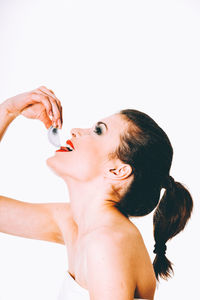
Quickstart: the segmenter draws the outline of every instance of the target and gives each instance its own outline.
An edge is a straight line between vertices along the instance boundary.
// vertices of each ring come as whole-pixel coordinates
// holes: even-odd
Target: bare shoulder
[[[103,299],[132,299],[135,292],[136,284],[136,278],[134,272],[134,262],[131,258],[132,254],[126,247],[126,245],[123,240],[118,237],[111,232],[110,229],[104,229],[98,232],[98,236],[88,245],[87,250],[87,284],[91,300],[92,299],[98,300]]]
[[[136,262],[140,251],[145,248],[144,242],[142,236],[140,232],[134,224],[126,225],[128,224],[124,225],[107,227],[104,227],[95,232],[90,240],[90,242],[88,245],[88,251],[105,251],[103,250],[110,251],[113,256],[115,252],[119,254],[119,252],[128,254],[132,257],[136,258]]]
[[[116,291],[115,299],[128,299],[132,296],[149,299],[153,299],[155,291],[156,283],[155,276],[150,258],[144,243],[141,233],[134,224],[126,224],[121,229],[117,228],[104,228],[100,230],[92,240],[88,246],[87,261],[88,269],[87,279],[88,277],[88,286],[91,291],[92,296],[97,290],[102,288],[98,287],[98,283],[103,281],[105,285],[105,289],[111,289]],[[120,286],[120,289],[116,289],[116,286]],[[106,299],[104,294],[100,295]],[[121,298],[119,297],[119,293],[121,293]]]

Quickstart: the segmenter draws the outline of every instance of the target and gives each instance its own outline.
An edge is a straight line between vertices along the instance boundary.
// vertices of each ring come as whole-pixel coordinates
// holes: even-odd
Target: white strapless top
[[[88,290],[80,286],[73,278],[69,273],[68,271],[67,271],[59,292],[59,295],[57,300],[90,300],[90,298]],[[135,298],[132,300],[144,300],[146,299],[143,299]],[[149,300],[147,298],[146,300]]]

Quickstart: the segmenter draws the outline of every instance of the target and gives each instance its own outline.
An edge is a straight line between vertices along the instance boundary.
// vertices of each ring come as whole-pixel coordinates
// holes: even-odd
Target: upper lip
[[[67,140],[66,143],[67,144],[68,144],[75,150],[74,146],[71,140]]]

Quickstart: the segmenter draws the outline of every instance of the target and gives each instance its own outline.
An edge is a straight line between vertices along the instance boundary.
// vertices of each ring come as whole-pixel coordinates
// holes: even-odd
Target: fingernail
[[[59,118],[58,123],[59,129],[61,129],[61,122]]]

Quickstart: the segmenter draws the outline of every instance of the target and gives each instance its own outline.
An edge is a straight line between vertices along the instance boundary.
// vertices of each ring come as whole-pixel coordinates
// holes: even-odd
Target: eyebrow
[[[105,125],[105,126],[108,131],[108,128],[106,124],[106,123],[100,121],[95,124],[100,125],[102,124]]]

